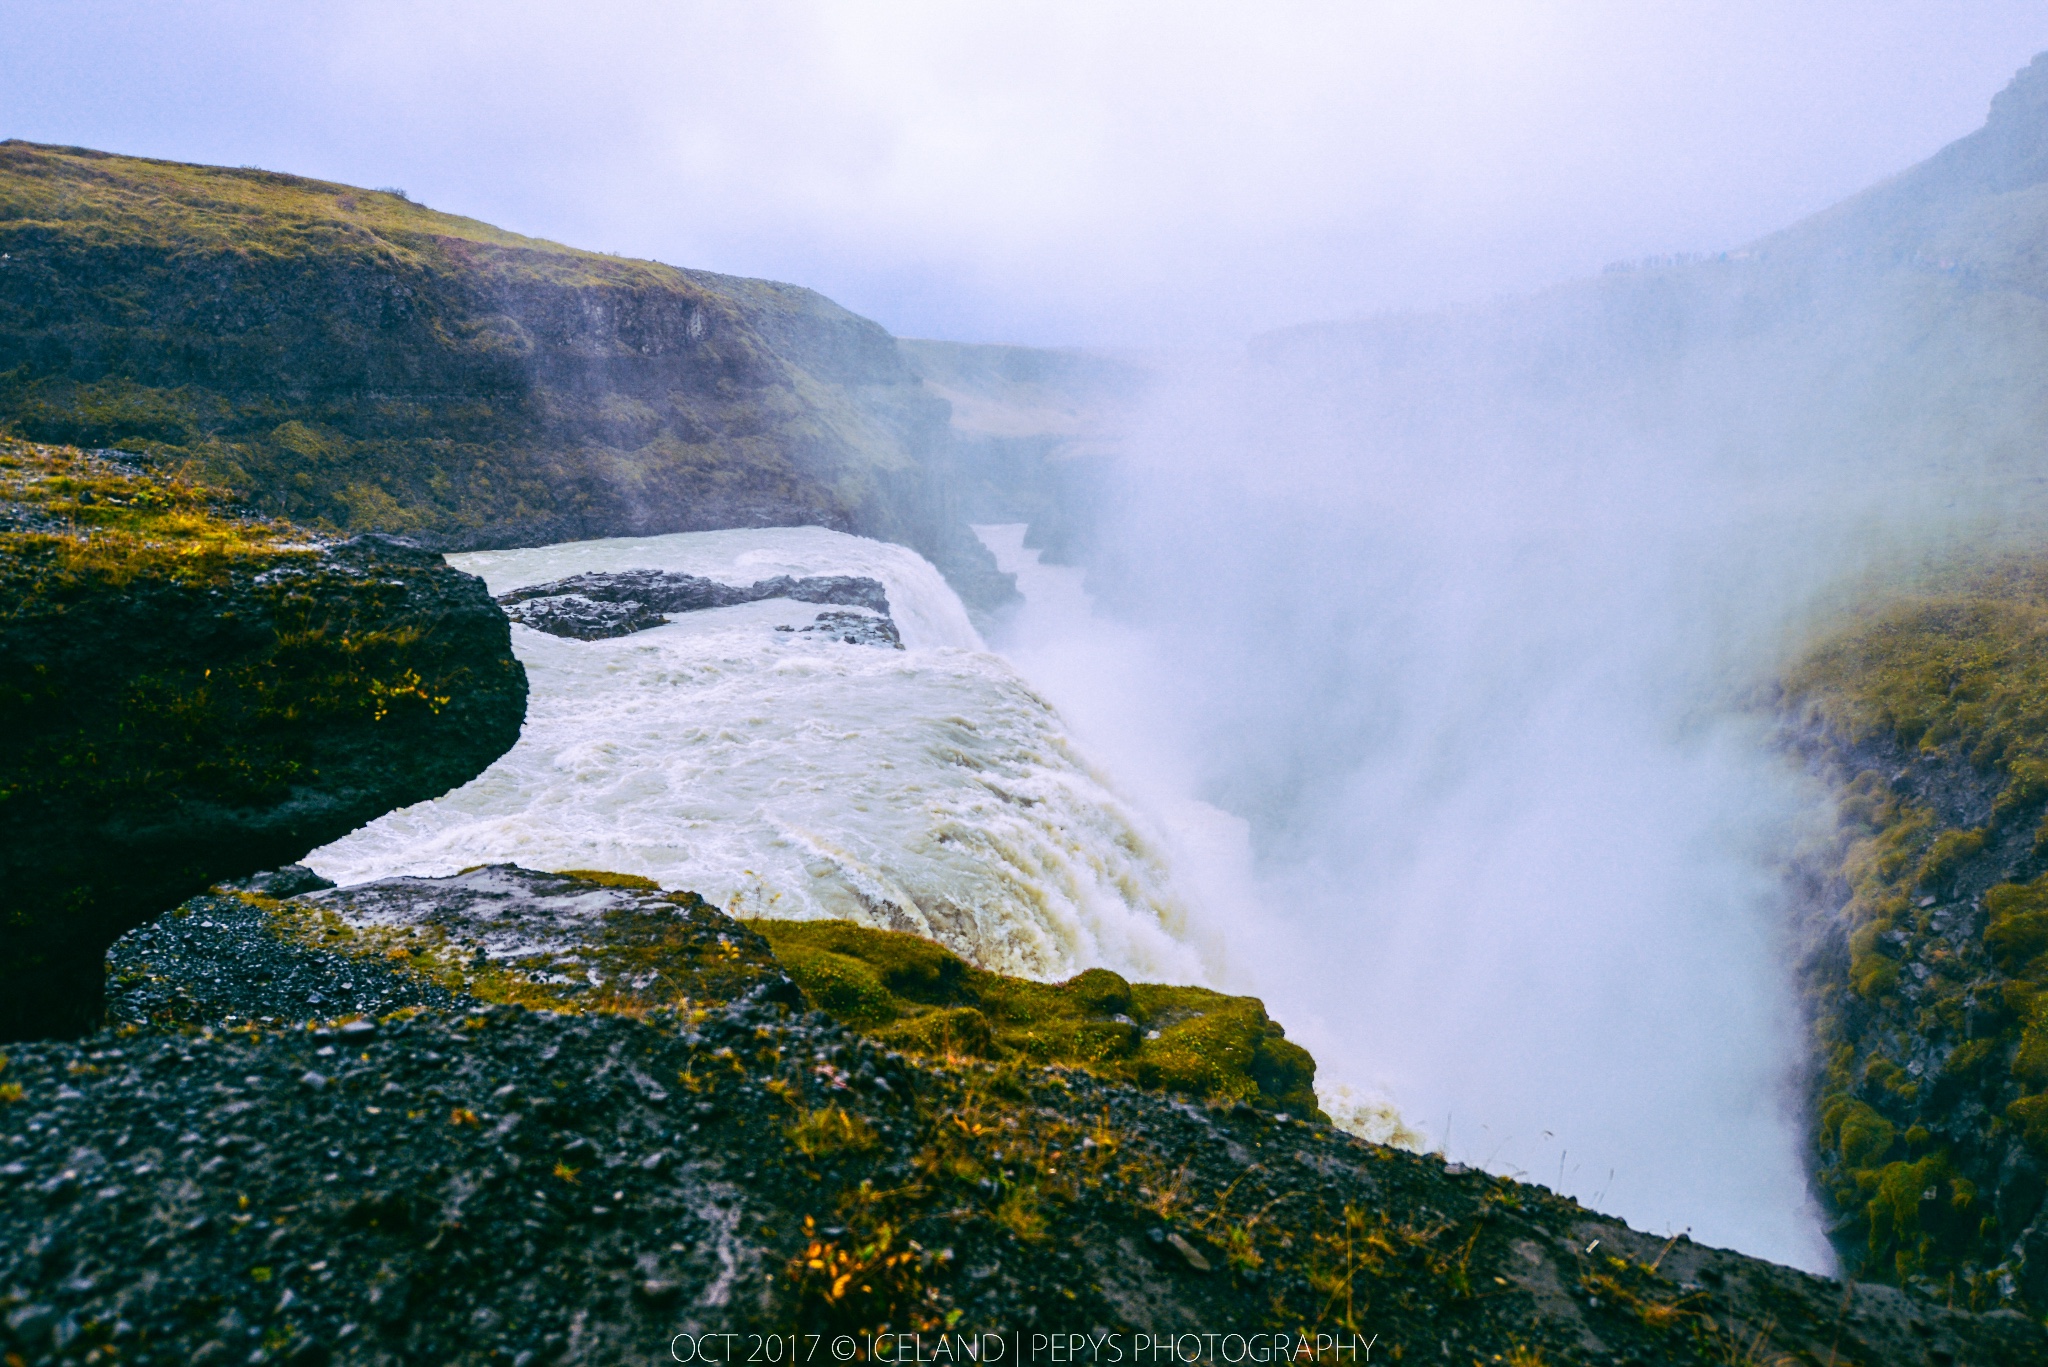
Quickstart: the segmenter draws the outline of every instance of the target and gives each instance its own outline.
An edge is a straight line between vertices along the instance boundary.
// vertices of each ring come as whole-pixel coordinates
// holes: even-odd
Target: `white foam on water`
[[[682,615],[666,626],[602,642],[560,638],[514,625],[514,645],[533,686],[526,723],[518,744],[475,781],[441,798],[388,814],[305,859],[321,875],[344,884],[403,874],[435,876],[494,861],[545,869],[592,868],[648,876],[667,888],[694,890],[735,915],[846,919],[928,935],[987,968],[1051,980],[1097,965],[1153,980],[1203,980],[1159,838],[1072,742],[1058,714],[1001,658],[986,651],[957,598],[930,564],[906,549],[811,527],[624,538],[448,557],[499,591],[585,572],[654,567],[744,584],[779,575],[867,575],[883,582],[907,649],[899,651],[773,630],[811,622],[819,607],[780,599]]]

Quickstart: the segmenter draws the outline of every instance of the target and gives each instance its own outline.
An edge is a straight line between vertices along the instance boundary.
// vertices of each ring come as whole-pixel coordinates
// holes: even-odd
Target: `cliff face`
[[[374,538],[320,544],[292,525],[225,516],[215,492],[78,450],[0,443],[0,772],[0,1039],[85,1031],[99,1024],[104,952],[115,937],[217,881],[280,865],[392,808],[437,795],[477,774],[515,741],[525,711],[525,674],[510,652],[508,624],[480,581],[446,567],[437,554]]]
[[[0,143],[0,428],[38,439],[146,450],[226,487],[262,510],[334,530],[398,532],[446,549],[739,526],[816,524],[910,544],[947,571],[971,602],[996,603],[1009,593],[952,504],[945,402],[925,390],[886,331],[808,290],[578,251],[424,208],[396,195],[266,172],[183,165],[17,142]]]
[[[1951,572],[1901,591],[1815,650],[1788,680],[1793,745],[1838,790],[1841,826],[1804,871],[1810,947],[1804,970],[1816,1032],[1816,1163],[1819,1193],[1837,1218],[1832,1234],[1846,1264],[1866,1275],[1930,1287],[1980,1304],[2048,1302],[2048,922],[2048,562],[2036,557]]]

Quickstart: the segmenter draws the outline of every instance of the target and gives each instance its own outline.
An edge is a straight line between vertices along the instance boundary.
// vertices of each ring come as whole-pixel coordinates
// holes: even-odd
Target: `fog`
[[[1611,277],[1525,303],[1432,318],[1395,318],[1271,339],[1248,360],[1173,369],[1127,440],[1119,483],[1094,540],[1085,607],[1038,588],[1002,643],[1175,831],[1218,980],[1262,995],[1336,1082],[1385,1099],[1450,1158],[1543,1182],[1638,1223],[1821,1271],[1833,1266],[1807,1186],[1806,1039],[1794,971],[1800,932],[1785,871],[1802,839],[1828,828],[1827,797],[1774,745],[1773,679],[1871,578],[2039,525],[2037,486],[1995,436],[2040,405],[2038,386],[1981,386],[1973,360],[1996,339],[1912,274],[1826,268],[1796,243],[1751,259]]]

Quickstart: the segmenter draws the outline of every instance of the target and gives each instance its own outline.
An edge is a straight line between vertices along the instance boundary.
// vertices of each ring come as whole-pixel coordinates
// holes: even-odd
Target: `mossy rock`
[[[1788,671],[1784,704],[1793,739],[1835,781],[1840,825],[1832,844],[1817,851],[1814,886],[1837,890],[1816,923],[1827,930],[1808,962],[1807,984],[1821,1065],[1815,1081],[1817,1188],[1833,1211],[1832,1234],[1846,1266],[1859,1276],[1947,1287],[1979,1306],[2013,1303],[2048,1309],[2048,1213],[2036,1173],[2048,1149],[2048,872],[2048,555],[1972,556],[1886,586]]]
[[[640,1014],[659,1009],[689,1009],[754,997],[788,1006],[800,1005],[801,995],[764,940],[690,891],[665,891],[645,877],[588,870],[549,872],[496,863],[441,877],[395,877],[267,903],[274,933],[307,947],[385,962],[448,990],[489,1002],[576,1013]]]
[[[480,580],[447,567],[439,555],[381,537],[326,543],[287,523],[239,515],[219,491],[106,456],[0,438],[0,588],[10,607],[0,626],[0,1039],[86,1031],[100,1024],[104,951],[119,935],[220,881],[283,865],[393,808],[434,797],[476,775],[516,741],[527,697],[524,671],[510,652],[509,625]]]
[[[1133,983],[1099,967],[1053,985],[976,969],[943,947],[913,935],[864,927],[851,922],[758,920],[745,923],[765,938],[812,1004],[848,1025],[905,1050],[931,1056],[1086,1068],[1098,1075],[1217,1102],[1242,1102],[1324,1120],[1314,1095],[1314,1061],[1307,1051],[1289,1041],[1257,1000],[1198,988]]]
[[[1242,1102],[1318,1120],[1312,1056],[1286,1038],[1257,1000],[1191,987],[1132,984],[1109,970],[1091,969],[1064,983],[1047,984],[980,970],[930,940],[841,921],[733,921],[694,893],[669,891],[642,877],[587,870],[554,873],[490,864],[445,877],[401,877],[258,904],[269,908],[275,933],[307,946],[382,961],[448,989],[492,1002],[579,1013],[703,1008],[751,996],[792,1006],[806,1004],[895,1049],[939,1059],[1081,1068],[1109,1078],[1220,1103]]]

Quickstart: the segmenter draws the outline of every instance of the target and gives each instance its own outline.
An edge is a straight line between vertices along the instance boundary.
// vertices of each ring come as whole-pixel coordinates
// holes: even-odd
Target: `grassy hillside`
[[[952,508],[946,465],[947,403],[925,390],[886,331],[806,289],[605,256],[517,235],[378,192],[252,169],[201,167],[12,141],[0,144],[0,431],[41,440],[136,450],[171,460],[263,510],[322,528],[400,532],[449,548],[732,526],[815,523],[900,541],[934,558],[971,600],[998,601],[1006,590]]]

